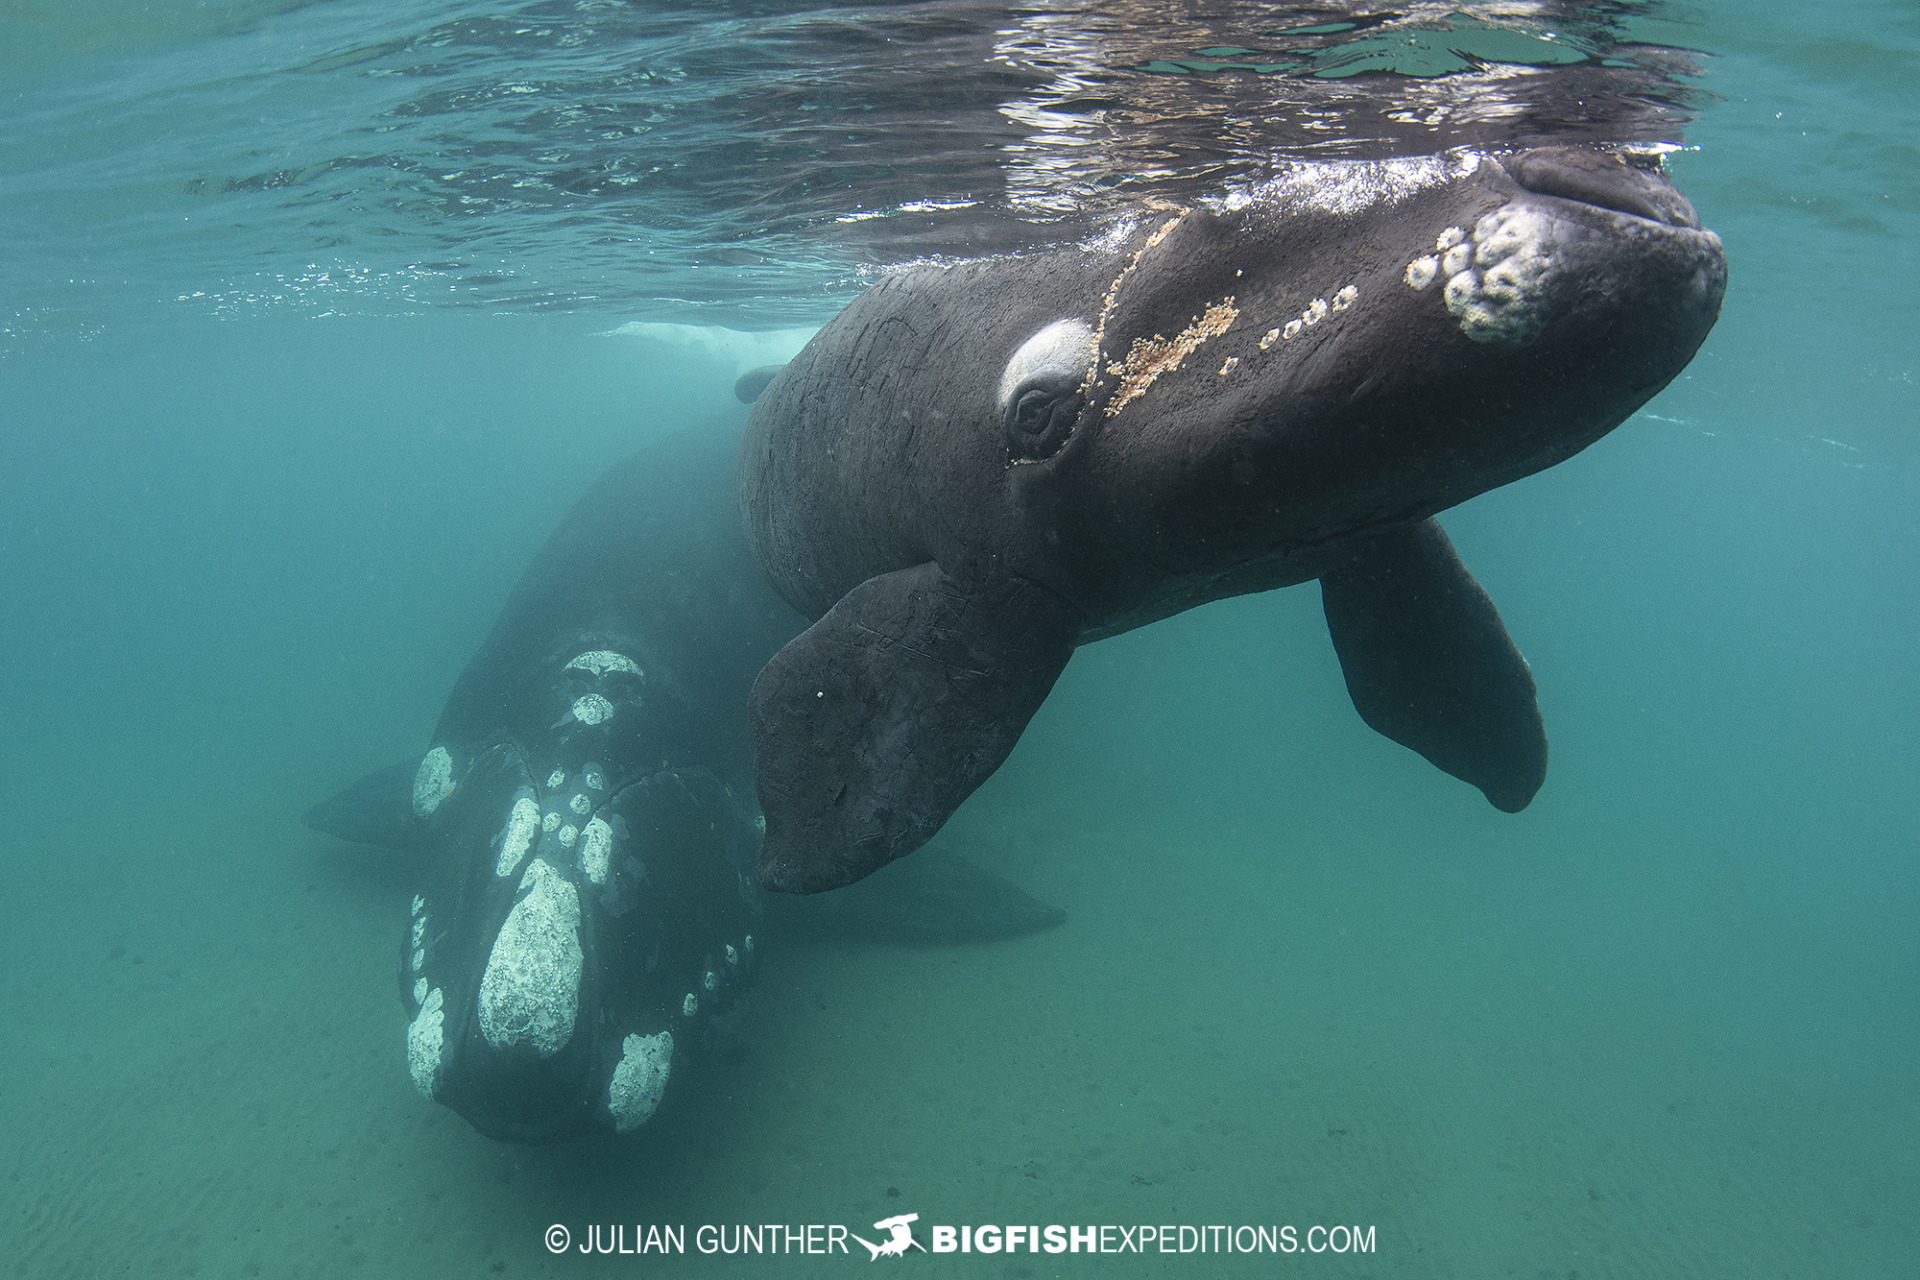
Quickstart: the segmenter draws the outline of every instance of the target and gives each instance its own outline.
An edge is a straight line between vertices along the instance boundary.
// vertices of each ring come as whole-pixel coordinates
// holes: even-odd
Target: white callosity
[[[429,989],[428,983],[425,978],[415,979],[412,991],[415,1004],[423,1006]]]
[[[1095,359],[1095,335],[1092,327],[1082,320],[1071,318],[1052,322],[1029,337],[1007,362],[998,385],[998,405],[1003,414],[1008,412],[1020,387],[1038,378],[1075,382],[1083,380],[1092,367]]]
[[[629,1132],[648,1120],[658,1107],[669,1077],[673,1048],[671,1032],[662,1031],[649,1036],[629,1035],[624,1038],[622,1057],[612,1075],[609,1086],[608,1103],[617,1132]]]
[[[500,850],[496,864],[496,876],[503,878],[512,875],[527,852],[540,823],[539,809],[530,793],[523,792],[515,798],[502,834]]]
[[[571,707],[572,714],[580,723],[590,726],[598,725],[614,716],[615,708],[609,700],[597,693],[589,693],[574,700]]]
[[[520,885],[521,894],[497,935],[481,981],[478,999],[479,1027],[490,1045],[499,1050],[525,1042],[543,1057],[556,1053],[571,1039],[576,1019],[583,958],[579,937],[580,911],[576,888],[542,859],[531,861]]]
[[[540,828],[543,832],[550,833],[558,829],[563,819],[557,811],[548,811],[541,820]]]
[[[609,873],[611,853],[614,841],[612,828],[602,818],[596,817],[587,823],[582,832],[579,853],[580,866],[590,882],[597,886],[605,884]]]
[[[1528,205],[1507,204],[1477,220],[1469,239],[1461,227],[1448,228],[1436,241],[1436,254],[1415,259],[1407,268],[1406,281],[1412,288],[1423,289],[1438,276],[1445,277],[1444,301],[1466,335],[1474,341],[1523,344],[1537,337],[1546,320],[1547,290],[1558,267],[1558,228],[1552,216]]]
[[[408,1064],[410,1076],[421,1094],[430,1099],[434,1096],[434,1086],[442,1052],[444,1012],[442,990],[435,988],[425,994],[419,1012],[409,1025],[407,1033]]]
[[[548,777],[546,786],[549,791],[557,789],[563,785],[566,779],[566,775],[563,769],[556,768]]]
[[[445,747],[435,746],[423,758],[415,776],[412,793],[412,807],[416,816],[423,819],[431,816],[453,789],[451,756]]]
[[[575,814],[585,816],[591,809],[592,803],[589,797],[583,793],[577,793],[569,800],[569,806]]]
[[[579,832],[575,826],[570,824],[559,827],[555,837],[563,848],[572,848],[578,838]]]
[[[630,658],[617,652],[605,650],[582,652],[567,663],[564,669],[588,671],[597,678],[612,672],[643,676],[642,669]]]

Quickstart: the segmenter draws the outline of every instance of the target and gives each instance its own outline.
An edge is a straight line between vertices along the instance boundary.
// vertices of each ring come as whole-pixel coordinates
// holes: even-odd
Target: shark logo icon
[[[908,1213],[881,1220],[874,1224],[874,1229],[890,1232],[889,1238],[877,1245],[851,1232],[847,1233],[868,1249],[871,1255],[870,1261],[877,1261],[879,1256],[902,1256],[910,1247],[925,1250],[913,1237],[909,1225],[918,1220],[918,1213]]]

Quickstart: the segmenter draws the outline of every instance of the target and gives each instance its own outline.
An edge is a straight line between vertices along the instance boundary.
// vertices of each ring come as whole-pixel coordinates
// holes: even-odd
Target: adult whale
[[[738,492],[751,546],[785,600],[816,621],[769,662],[751,692],[757,787],[767,826],[758,866],[764,884],[802,893],[844,885],[917,848],[1004,759],[1076,647],[1215,599],[1317,579],[1353,702],[1369,724],[1518,811],[1543,783],[1547,749],[1528,666],[1432,516],[1451,505],[1564,460],[1619,424],[1683,369],[1716,319],[1726,280],[1721,245],[1647,155],[1555,147],[1516,153],[1302,166],[1249,196],[1148,215],[1100,244],[1028,256],[917,269],[888,278],[852,302],[768,385],[749,421]]]
[[[758,840],[745,702],[761,665],[805,624],[768,587],[741,535],[732,500],[739,421],[657,442],[610,469],[577,503],[528,566],[484,644],[456,682],[425,755],[370,775],[305,814],[307,825],[353,841],[409,850],[417,884],[399,958],[409,1072],[418,1088],[496,1139],[547,1142],[595,1129],[634,1130],[653,1115],[674,1079],[724,1024],[751,974],[763,929],[931,941],[1008,936],[1059,921],[1062,914],[951,854],[916,873],[821,900],[765,899],[752,876]]]

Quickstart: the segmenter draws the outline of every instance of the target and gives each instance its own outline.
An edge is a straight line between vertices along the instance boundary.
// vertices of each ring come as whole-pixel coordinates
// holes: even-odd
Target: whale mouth
[[[1657,171],[1635,166],[1631,158],[1618,153],[1569,148],[1545,148],[1502,157],[1499,163],[1520,187],[1532,192],[1577,202],[1676,228],[1698,231],[1702,228],[1693,206]]]

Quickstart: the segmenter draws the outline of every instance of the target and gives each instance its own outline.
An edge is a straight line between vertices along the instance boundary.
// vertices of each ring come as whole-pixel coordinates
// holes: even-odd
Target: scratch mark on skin
[[[1135,338],[1124,360],[1108,365],[1106,372],[1121,379],[1117,393],[1105,408],[1106,417],[1111,418],[1144,393],[1163,374],[1177,369],[1190,354],[1210,339],[1224,333],[1239,316],[1234,298],[1231,294],[1208,308],[1171,340],[1157,334],[1150,338]]]

